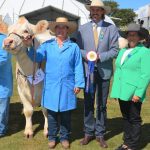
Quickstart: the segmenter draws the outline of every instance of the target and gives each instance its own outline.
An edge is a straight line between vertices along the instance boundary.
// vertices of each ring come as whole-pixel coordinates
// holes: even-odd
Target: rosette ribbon
[[[94,93],[94,72],[95,62],[97,58],[97,55],[95,51],[91,51],[87,53],[88,67],[86,75],[87,80],[86,83],[86,87],[85,92],[88,93],[92,93],[90,94]]]

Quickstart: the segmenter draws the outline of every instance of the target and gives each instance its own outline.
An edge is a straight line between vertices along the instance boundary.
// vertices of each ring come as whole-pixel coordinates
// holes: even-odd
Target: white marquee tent
[[[18,17],[23,15],[27,17],[27,18],[30,22],[35,23],[39,20],[44,19],[46,19],[50,21],[55,20],[56,17],[61,16],[67,16],[70,20],[74,20],[78,22],[78,24],[82,24],[86,23],[89,19],[89,13],[84,6],[85,5],[75,0],[0,0],[0,16],[1,14],[5,22],[6,22],[9,24],[15,23],[18,18]],[[106,21],[113,23],[113,22],[107,15],[106,17]]]
[[[138,19],[143,20],[144,20],[144,22],[143,26],[147,28],[148,29],[150,29],[150,4],[146,5],[142,7],[141,7],[137,10],[135,12],[137,15],[136,20],[138,23]]]

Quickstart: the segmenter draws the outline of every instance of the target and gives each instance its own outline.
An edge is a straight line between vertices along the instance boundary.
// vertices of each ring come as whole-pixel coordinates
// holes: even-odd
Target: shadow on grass
[[[18,103],[11,103],[10,106],[9,126],[9,127],[7,135],[10,135],[15,134],[21,131],[24,131],[25,125],[25,118],[23,113],[22,112],[22,107],[23,107],[21,103],[17,102]],[[77,109],[73,111],[72,116],[72,127],[71,142],[81,139],[84,135],[83,128],[83,121],[84,105],[84,101],[83,99],[79,99],[78,101],[78,105]],[[107,119],[107,132],[105,137],[107,141],[108,140],[121,133],[122,133],[123,129],[123,123],[122,118],[118,117],[116,118]],[[142,125],[142,134],[139,149],[141,150],[145,148],[150,141],[150,123],[149,123]],[[42,112],[43,111],[34,111],[33,118],[33,125],[38,124],[38,125],[34,130],[34,135],[38,133],[39,131],[43,130],[44,122],[44,118]]]
[[[16,103],[11,103],[9,107],[10,108],[9,111],[9,119],[8,126],[8,130],[7,134],[10,135],[14,134],[23,130],[25,125],[25,121],[24,116],[22,112],[22,104],[18,102]]]
[[[9,117],[8,130],[6,137],[7,136],[12,135],[17,133],[21,131],[24,131],[25,125],[25,119],[24,115],[22,111],[23,109],[23,105],[21,103],[17,102],[15,103],[10,103]],[[73,132],[72,134],[73,140],[82,138],[83,134],[83,110],[84,106],[83,104],[83,100],[79,100],[78,103],[78,109],[74,111],[73,110],[72,121],[72,128]],[[34,137],[39,131],[43,130],[44,124],[44,118],[42,112],[43,111],[34,111],[32,119],[33,125],[38,124],[34,130]]]
[[[143,124],[142,127],[142,133],[139,147],[139,150],[144,150],[144,148],[148,145],[146,144],[150,143],[150,123],[145,123],[147,124]]]
[[[77,109],[72,112],[72,122],[71,126],[72,124],[71,128],[72,127],[71,142],[72,142],[79,139],[83,138],[83,126],[84,122],[83,122],[84,106],[84,100],[82,99],[78,99],[77,104]]]
[[[11,135],[21,131],[24,131],[25,125],[25,119],[24,115],[22,111],[23,109],[23,105],[21,103],[17,102],[18,103],[11,103],[10,105],[9,116],[8,131],[7,135]],[[34,131],[34,135],[41,130],[43,130],[44,122],[44,118],[42,112],[43,111],[34,111],[32,118],[33,125],[35,124],[39,124],[39,125]]]
[[[123,122],[121,117],[119,117],[115,118],[107,119],[107,128],[106,129],[107,131],[105,135],[105,139],[108,140],[121,133],[122,133],[123,129]]]
[[[78,140],[82,138],[83,138],[84,134],[83,129],[83,121],[84,105],[84,101],[83,99],[79,99],[78,101],[78,105],[77,110],[73,111],[72,120],[72,129],[71,142],[76,141],[74,140]],[[116,117],[118,118],[108,118],[107,121],[107,132],[104,139],[109,140],[115,136],[118,135],[123,132],[123,121],[121,117]],[[142,134],[140,143],[139,148],[139,150],[141,150],[145,148],[150,141],[150,124],[148,123],[149,124],[144,124],[142,127]],[[120,144],[122,143],[117,143]]]
[[[74,111],[73,110],[72,121],[72,130],[71,141],[77,140],[83,138],[84,134],[83,129],[83,121],[84,105],[84,100],[82,99],[78,99],[78,109]],[[105,137],[107,141],[108,140],[112,138],[116,135],[120,134],[122,131],[122,127],[123,123],[122,122],[122,118],[118,117],[118,118],[107,119],[107,132]]]

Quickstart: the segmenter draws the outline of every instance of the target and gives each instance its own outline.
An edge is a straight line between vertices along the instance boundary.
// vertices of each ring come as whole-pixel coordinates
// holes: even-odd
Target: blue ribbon
[[[94,93],[94,70],[95,62],[93,61],[88,61],[88,68],[86,76],[87,77],[86,86],[86,93],[92,93],[90,94]]]

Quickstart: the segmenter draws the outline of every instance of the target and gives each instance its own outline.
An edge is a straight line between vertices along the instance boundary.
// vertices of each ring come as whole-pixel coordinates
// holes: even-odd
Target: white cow
[[[32,117],[34,106],[39,106],[41,101],[41,97],[43,82],[41,82],[34,86],[32,86],[27,79],[27,76],[32,75],[34,71],[35,73],[39,67],[39,64],[37,63],[34,64],[27,55],[26,52],[27,48],[22,41],[26,38],[30,38],[34,37],[34,41],[33,44],[35,48],[45,41],[51,38],[51,36],[48,30],[47,31],[48,26],[48,22],[44,20],[39,22],[35,25],[31,24],[23,17],[21,17],[16,24],[13,25],[8,28],[8,36],[4,41],[4,49],[5,49],[16,56],[16,70],[17,84],[18,92],[20,96],[20,98],[23,104],[23,111],[25,116],[26,122],[25,129],[24,133],[27,138],[29,138],[33,136],[32,122]],[[44,130],[44,135],[47,136],[48,132],[48,127],[47,110],[43,108],[43,114],[45,119]]]

